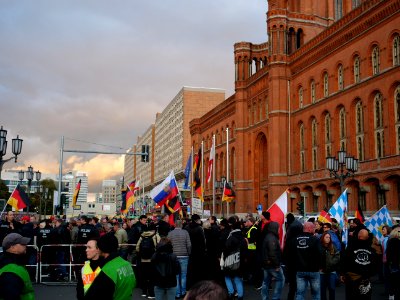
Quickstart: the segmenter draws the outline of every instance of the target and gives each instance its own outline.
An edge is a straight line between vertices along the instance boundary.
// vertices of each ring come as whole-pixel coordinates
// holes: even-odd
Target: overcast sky
[[[245,41],[257,44],[266,42],[266,22],[267,0],[194,0],[54,1],[28,1],[0,0],[0,123],[8,132],[8,146],[6,158],[11,156],[11,140],[18,134],[24,140],[22,152],[17,163],[9,162],[4,165],[4,169],[25,169],[30,165],[44,173],[58,173],[60,140],[65,135],[65,149],[78,149],[102,151],[124,151],[135,144],[137,136],[144,132],[154,120],[156,112],[161,112],[183,86],[208,87],[226,89],[226,98],[234,93],[234,67],[233,46],[236,42]],[[102,179],[118,179],[123,174],[123,157],[110,155],[75,154],[64,153],[64,171],[77,170],[89,172],[89,192],[99,192]]]

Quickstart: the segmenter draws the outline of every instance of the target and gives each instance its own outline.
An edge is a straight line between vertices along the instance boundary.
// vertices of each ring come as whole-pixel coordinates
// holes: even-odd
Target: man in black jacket
[[[282,260],[282,256],[279,239],[279,223],[275,222],[270,222],[267,226],[267,233],[263,243],[262,252],[263,261],[264,277],[262,288],[262,300],[269,300],[269,286],[272,279],[275,279],[275,286],[272,299],[280,299],[285,280],[282,268],[281,269]]]
[[[296,266],[295,264],[296,272],[296,284],[297,282],[296,300],[305,299],[307,284],[309,282],[310,286],[313,299],[320,299],[320,276],[319,272],[321,268],[322,250],[320,240],[314,235],[315,229],[315,225],[310,222],[305,222],[303,226],[303,233],[299,234],[292,242],[290,246],[289,244],[291,255],[295,255]]]

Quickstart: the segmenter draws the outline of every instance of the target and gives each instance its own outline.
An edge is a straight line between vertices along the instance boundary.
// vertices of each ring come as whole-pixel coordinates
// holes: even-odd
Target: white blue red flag
[[[392,220],[389,212],[386,206],[385,204],[384,206],[373,215],[367,220],[363,223],[381,243],[383,241],[382,228],[384,225],[393,226]]]
[[[338,222],[343,231],[342,232],[342,242],[343,242],[345,246],[347,246],[348,236],[348,226],[347,215],[348,207],[347,188],[339,197],[329,210],[328,212],[331,216],[331,218],[335,218]]]
[[[178,193],[178,189],[173,170],[169,175],[162,183],[158,185],[150,191],[150,197],[160,206],[164,205],[167,200],[170,200],[175,197]]]

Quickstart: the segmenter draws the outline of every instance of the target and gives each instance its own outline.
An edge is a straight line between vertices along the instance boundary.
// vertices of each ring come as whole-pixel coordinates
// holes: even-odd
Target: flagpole
[[[226,172],[227,172],[226,176],[226,180],[229,184],[229,129],[227,126],[226,131]],[[227,217],[229,217],[230,210],[229,207],[229,201],[227,201]]]
[[[204,146],[204,142],[202,139],[201,146],[201,160],[202,158],[201,165],[201,181],[203,184],[203,190],[204,190],[205,183],[204,178]],[[202,201],[201,202],[201,213],[202,217],[204,213],[204,201]],[[203,200],[204,200],[204,193],[203,195]],[[203,193],[203,191],[201,192]]]
[[[191,168],[190,172],[191,176],[191,192],[190,209],[190,214],[192,214],[192,203],[194,194],[193,185],[194,180],[193,179],[193,168],[194,160],[193,145],[191,148],[191,164],[190,168]]]
[[[212,211],[214,216],[215,214],[215,207],[216,203],[215,198],[215,167],[216,163],[215,158],[215,133],[213,136],[213,140],[212,147],[214,147],[213,155],[212,160],[213,158],[212,173],[212,188],[213,206]]]

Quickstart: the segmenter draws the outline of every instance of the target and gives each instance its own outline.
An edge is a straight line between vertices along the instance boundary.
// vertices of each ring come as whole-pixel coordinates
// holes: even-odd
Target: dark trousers
[[[151,262],[141,262],[139,266],[139,269],[141,281],[142,294],[147,296],[154,297],[154,282],[152,277],[154,276],[154,272],[152,272],[152,267]]]
[[[297,288],[296,273],[296,271],[290,268],[288,268],[287,271],[287,276],[286,278],[289,285],[289,288],[287,298],[289,300],[294,300]]]

